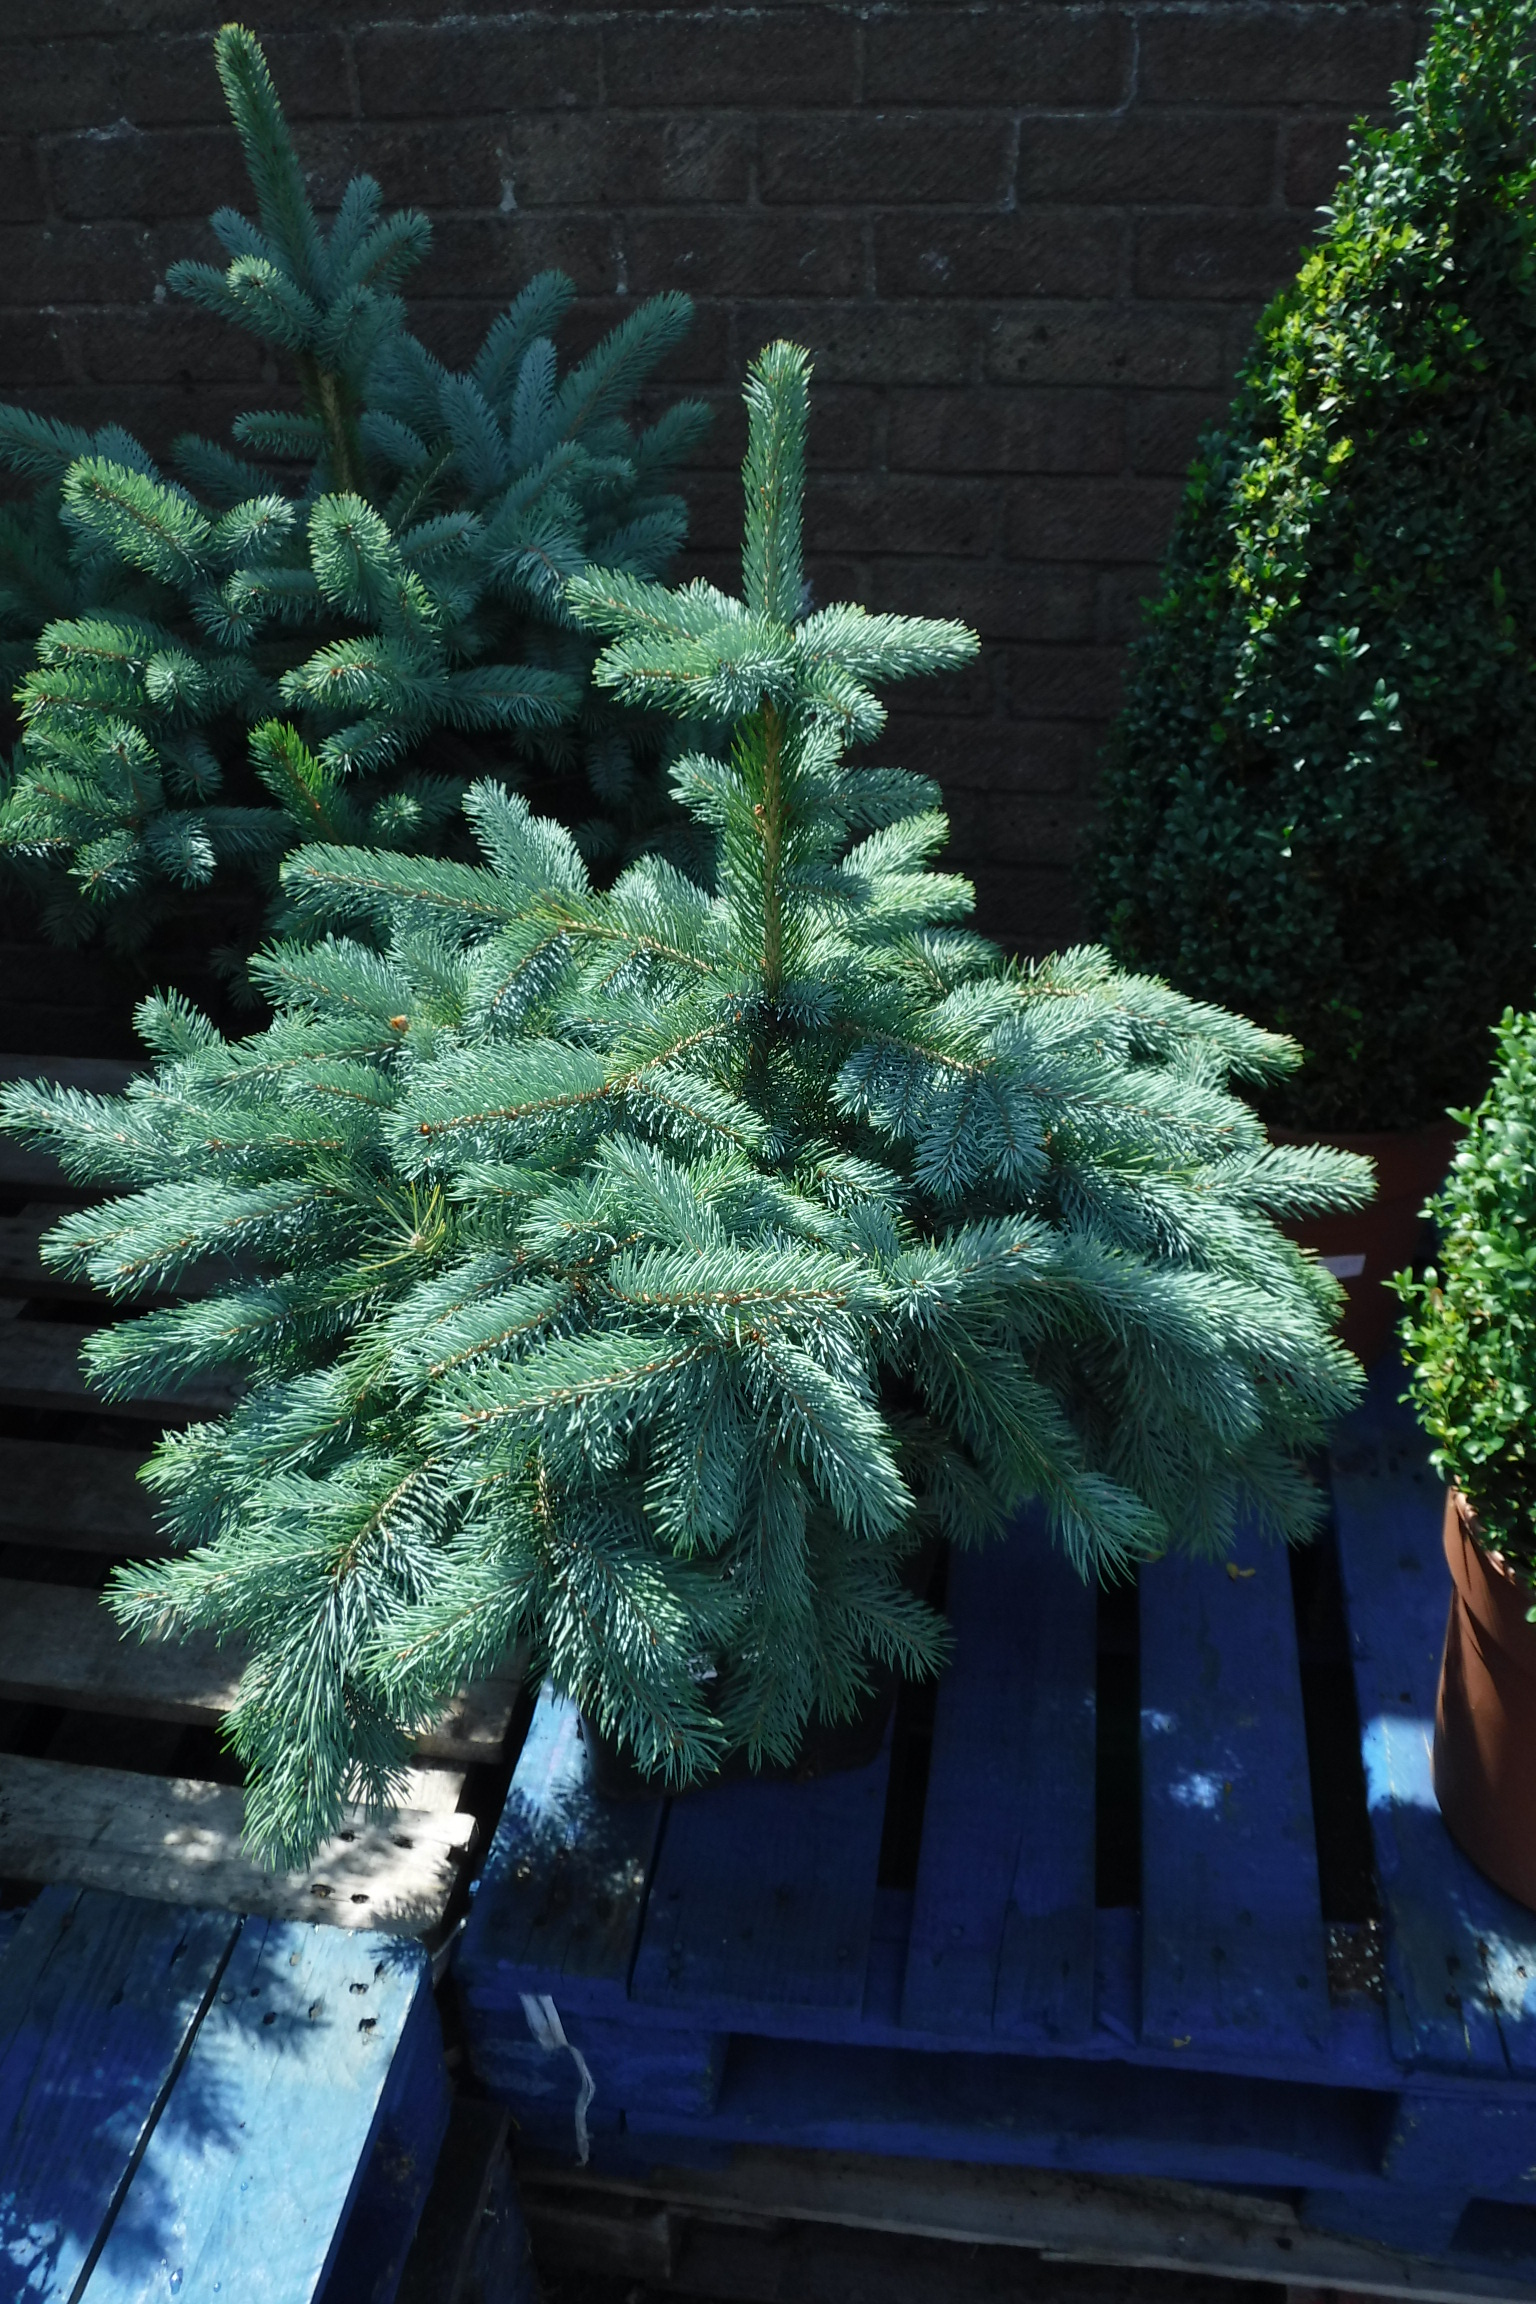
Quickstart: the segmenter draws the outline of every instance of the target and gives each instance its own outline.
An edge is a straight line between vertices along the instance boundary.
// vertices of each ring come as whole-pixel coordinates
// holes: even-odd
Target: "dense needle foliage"
[[[1405,1274],[1397,1285],[1411,1312],[1402,1329],[1414,1404],[1435,1445],[1432,1459],[1446,1480],[1461,1488],[1478,1516],[1480,1537],[1536,1584],[1536,1059],[1536,1016],[1509,1013],[1497,1029],[1498,1060],[1493,1080],[1479,1108],[1462,1116],[1467,1130],[1445,1186],[1431,1206],[1440,1232],[1435,1265],[1418,1280]]]
[[[492,325],[468,372],[450,372],[408,330],[398,287],[430,253],[430,224],[418,211],[383,212],[376,182],[354,177],[328,226],[317,218],[258,42],[241,27],[223,28],[216,60],[256,196],[256,221],[226,207],[211,219],[229,264],[173,264],[167,284],[270,346],[297,377],[303,407],[238,417],[235,453],[195,435],[177,441],[170,477],[118,426],[92,434],[13,408],[0,408],[0,460],[37,488],[32,502],[0,509],[0,666],[19,674],[23,737],[0,814],[0,843],[28,873],[50,929],[72,939],[99,928],[130,949],[189,891],[234,868],[271,883],[282,852],[304,838],[435,849],[454,837],[465,785],[493,755],[578,833],[585,854],[616,863],[656,830],[665,803],[656,756],[589,686],[592,648],[565,608],[563,583],[590,560],[656,575],[681,543],[686,515],[668,480],[707,420],[699,403],[682,403],[637,435],[622,411],[689,322],[688,300],[674,293],[647,301],[562,377],[553,335],[576,291],[561,274],[539,274]]]
[[[1477,1098],[1487,1078],[1490,1028],[1507,1005],[1529,1002],[1536,935],[1536,101],[1536,0],[1443,0],[1418,77],[1399,91],[1396,125],[1357,133],[1324,238],[1262,321],[1230,419],[1203,441],[1107,764],[1097,870],[1098,900],[1116,956],[1296,1036],[1308,1052],[1304,1071],[1266,1106],[1275,1119],[1332,1130],[1414,1127]]]
[[[1359,1370],[1331,1334],[1339,1287],[1270,1220],[1363,1197],[1365,1164],[1320,1148],[1276,1149],[1229,1085],[1279,1077],[1296,1059],[1289,1044],[1084,950],[1021,968],[967,929],[969,884],[930,868],[947,830],[931,783],[842,757],[883,725],[874,685],[959,664],[976,646],[962,626],[805,604],[800,535],[808,360],[780,343],[751,372],[742,599],[593,570],[570,586],[572,611],[609,638],[595,675],[619,699],[726,731],[717,750],[680,756],[673,785],[716,856],[707,887],[648,857],[596,892],[569,836],[489,781],[469,795],[481,865],[310,845],[287,860],[286,896],[317,941],[277,945],[256,966],[278,1014],[270,1030],[234,1043],[173,1000],[142,1011],[157,1068],[116,1100],[22,1084],[5,1093],[6,1124],[53,1146],[73,1176],[128,1189],[54,1229],[46,1257],[118,1294],[173,1289],[200,1263],[216,1275],[208,1296],[101,1331],[88,1360],[108,1396],[161,1391],[197,1371],[243,1369],[244,1404],[161,1443],[151,1477],[182,1556],[124,1572],[111,1597],[125,1625],[239,1632],[253,1644],[232,1733],[254,1773],[249,1827],[273,1856],[300,1855],[332,1824],[347,1777],[384,1796],[412,1728],[514,1638],[643,1763],[686,1781],[732,1750],[788,1758],[809,1718],[848,1715],[875,1659],[921,1675],[943,1659],[942,1625],[901,1583],[902,1561],[928,1532],[965,1544],[1000,1535],[1021,1498],[1042,1497],[1062,1548],[1088,1574],[1177,1547],[1219,1555],[1242,1514],[1295,1538],[1317,1517],[1302,1459],[1354,1395]]]

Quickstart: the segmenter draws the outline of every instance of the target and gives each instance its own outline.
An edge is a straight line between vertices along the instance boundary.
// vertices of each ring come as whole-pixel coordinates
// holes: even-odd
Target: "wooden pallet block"
[[[1536,1925],[1479,1882],[1426,1802],[1422,1732],[1414,1776],[1380,1777],[1383,1709],[1359,1681],[1386,1903],[1390,2004],[1330,1991],[1294,1609],[1286,1558],[1245,1539],[1229,1564],[1164,1561],[1143,1573],[1140,1594],[1142,1878],[1137,1910],[1094,1907],[1093,1604],[1028,1521],[1007,1546],[951,1562],[955,1661],[939,1692],[915,1890],[878,1885],[885,1765],[800,1787],[745,1783],[621,1807],[595,1798],[579,1720],[547,1690],[541,1698],[456,1962],[476,2067],[542,2147],[572,2155],[579,2107],[597,2171],[717,2159],[745,2146],[1071,2169],[1102,2176],[1282,2187],[1302,2193],[1310,2227],[1444,2254],[1474,2198],[1496,2203],[1504,2248],[1536,2278],[1536,2064],[1520,1969],[1536,1979]],[[1425,1716],[1448,1589],[1425,1501],[1374,1505],[1380,1543],[1370,1555],[1349,1481],[1379,1402],[1340,1437],[1339,1534],[1358,1607],[1353,1629]],[[1426,1597],[1417,1614],[1394,1609],[1387,1544]],[[1424,1449],[1394,1407],[1397,1450],[1421,1483]],[[1447,2003],[1493,1987],[1498,2010]],[[1342,1743],[1330,1765],[1353,1772],[1358,1755]]]
[[[0,1956],[0,2304],[72,2297],[84,2304],[140,2304],[164,2294],[203,2304],[222,2294],[249,2304],[386,2304],[393,2298],[448,2118],[448,2092],[428,1966],[419,1949],[391,1939],[281,1921],[193,1911],[56,1886],[38,1896]]]

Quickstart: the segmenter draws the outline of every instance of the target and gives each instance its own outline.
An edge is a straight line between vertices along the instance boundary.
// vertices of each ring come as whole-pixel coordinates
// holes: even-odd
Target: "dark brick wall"
[[[1289,274],[1333,182],[1351,115],[1377,108],[1417,53],[1417,13],[1402,5],[1252,0],[964,0],[498,9],[470,0],[249,0],[322,199],[359,166],[435,216],[436,257],[421,281],[418,326],[447,357],[463,357],[494,307],[539,266],[561,265],[581,286],[576,343],[652,289],[682,285],[698,299],[697,329],[667,381],[718,400],[721,419],[693,488],[695,565],[724,576],[737,525],[738,378],[761,342],[786,331],[813,347],[818,374],[808,544],[817,596],[967,618],[988,644],[968,676],[900,699],[881,755],[938,775],[953,813],[956,861],[975,875],[986,927],[1028,950],[1078,931],[1070,870],[1126,639],[1168,527],[1198,427],[1221,409],[1258,307]],[[279,381],[249,344],[165,296],[163,270],[175,254],[214,251],[202,217],[244,191],[207,44],[223,10],[199,0],[4,0],[0,29],[0,393],[91,422],[110,412],[158,443],[190,422],[207,431]]]

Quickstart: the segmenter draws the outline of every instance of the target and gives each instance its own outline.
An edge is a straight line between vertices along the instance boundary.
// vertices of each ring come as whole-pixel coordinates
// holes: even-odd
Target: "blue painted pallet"
[[[730,1784],[674,1801],[605,1804],[593,1794],[579,1720],[547,1691],[541,1697],[454,1965],[478,2075],[513,2108],[527,2143],[567,2156],[584,2144],[596,2168],[706,2159],[748,2142],[1290,2188],[1316,2226],[1439,2253],[1498,2227],[1498,2268],[1536,2279],[1536,1920],[1485,1883],[1447,1838],[1428,1785],[1428,1741],[1449,1586],[1439,1547],[1440,1496],[1390,1363],[1337,1441],[1331,1474],[1387,1954],[1385,1995],[1331,1994],[1295,1620],[1286,1558],[1253,1541],[1228,1566],[1160,1562],[1140,1582],[1141,1899],[1137,1908],[1095,1908],[1096,1604],[1028,1520],[1005,1546],[952,1561],[948,1602],[957,1657],[939,1691],[915,1888],[901,1893],[877,1885],[890,1760],[812,1785]],[[1336,1765],[1358,1774],[1361,1754],[1340,1746]]]
[[[412,1942],[321,1926],[200,1912],[57,1885],[45,1889],[0,1941],[0,2304],[319,2304],[390,2304],[430,2181],[449,2108],[441,2042],[425,1954]]]

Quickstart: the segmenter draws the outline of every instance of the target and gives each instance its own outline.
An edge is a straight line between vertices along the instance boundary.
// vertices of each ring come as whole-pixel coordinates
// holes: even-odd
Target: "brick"
[[[219,124],[228,118],[209,37],[129,40],[13,41],[0,45],[0,85],[5,120],[35,133],[70,130],[126,118],[143,127]],[[289,117],[298,119],[350,111],[343,43],[334,32],[313,30],[269,38],[265,43],[269,64]]]
[[[1064,867],[1019,868],[985,865],[971,870],[977,893],[976,926],[1011,952],[1037,958],[1085,940],[1085,910],[1070,872]]]
[[[68,354],[74,335],[57,316],[32,311],[0,308],[0,391],[12,391],[70,382],[74,366]]]
[[[1172,480],[1041,477],[1014,483],[1009,491],[1005,549],[1021,558],[1143,562],[1162,553],[1181,489]]]
[[[999,794],[1073,794],[1090,790],[1097,770],[1097,740],[1092,729],[1077,721],[998,722],[965,728],[962,744],[945,753],[936,748],[932,722],[910,719],[904,710],[893,710],[881,748],[898,763],[936,776],[946,793],[972,790]]]
[[[552,112],[517,114],[500,125],[514,197],[519,206],[741,202],[747,197],[754,140],[750,122],[742,118],[682,114],[668,117],[605,110],[597,114]]]
[[[616,106],[659,106],[671,111],[691,106],[846,105],[854,100],[857,73],[856,28],[851,18],[829,8],[775,8],[769,11],[715,7],[657,19],[609,22],[604,32],[604,77],[607,103]]]
[[[1009,1],[983,9],[909,9],[871,17],[866,33],[865,98],[872,102],[924,103],[973,102],[984,105],[1115,104],[1128,89],[1130,41],[1127,19],[1106,7],[1055,8],[1014,5]]]
[[[1144,565],[1107,570],[1099,577],[1095,607],[1095,637],[1101,644],[1116,645],[1126,643],[1140,632],[1144,624],[1146,604],[1157,595],[1159,587],[1159,566],[1150,562]]]
[[[956,383],[967,379],[974,370],[979,328],[964,306],[911,307],[871,301],[850,303],[770,303],[742,311],[738,328],[743,358],[750,358],[761,345],[783,335],[811,348],[818,378],[837,383]]]
[[[1086,117],[1027,119],[1021,126],[1018,183],[1020,201],[1253,204],[1267,201],[1273,188],[1277,127],[1273,117],[1239,113],[1217,115],[1137,110],[1109,119]]]
[[[1123,413],[1119,396],[1106,392],[1027,391],[979,387],[964,391],[901,392],[892,396],[887,455],[892,468],[962,473],[991,472],[1112,472],[1122,468]]]
[[[41,304],[142,302],[151,296],[171,257],[184,252],[185,235],[174,227],[166,233],[144,226],[104,220],[86,224],[0,226],[0,274],[10,298]]]
[[[665,393],[668,403],[682,386],[691,389],[700,381],[713,386],[724,375],[739,377],[740,369],[733,346],[731,307],[721,303],[697,302],[691,326],[684,338],[649,373],[649,386]],[[562,363],[578,360],[599,338],[632,314],[635,300],[627,296],[594,296],[584,292],[572,307],[561,331]],[[769,336],[753,337],[752,352]]]
[[[232,130],[145,131],[121,122],[46,144],[43,163],[57,213],[67,218],[141,219],[152,222],[174,217],[202,217],[227,202],[249,210],[254,204],[237,137]]]
[[[991,550],[999,523],[998,493],[989,483],[919,478],[902,475],[874,474],[818,482],[811,490],[806,513],[807,541],[814,551],[884,553],[922,556],[925,560],[936,554],[976,558]]]
[[[597,103],[600,84],[599,31],[592,20],[522,17],[512,22],[448,23],[422,27],[389,27],[361,32],[354,43],[363,113],[370,118],[459,117],[471,91],[475,111],[505,110],[509,115],[533,109]]]
[[[1293,213],[1254,215],[1238,212],[1145,218],[1137,226],[1134,275],[1136,293],[1152,298],[1268,298],[1294,273],[1308,236],[1305,218]]]
[[[1201,433],[1207,426],[1224,422],[1230,403],[1230,394],[1179,393],[1136,395],[1126,412],[1127,464],[1132,473],[1152,475],[1183,475],[1194,457]]]
[[[35,146],[19,138],[0,138],[0,221],[21,222],[40,218],[46,213]]]
[[[1006,691],[1010,710],[1018,718],[1069,719],[1104,727],[1116,712],[1123,673],[1123,650],[1101,646],[1040,646],[1025,644],[1009,648],[1005,668]]]
[[[1309,211],[1331,200],[1345,162],[1353,120],[1351,115],[1329,117],[1303,116],[1286,122],[1283,129],[1282,190],[1287,205]]]
[[[79,331],[81,374],[104,385],[151,383],[174,388],[165,396],[171,409],[179,393],[186,404],[167,419],[173,431],[200,422],[200,396],[206,383],[237,380],[252,388],[261,384],[264,350],[252,337],[176,300],[163,304],[83,315]]]
[[[1393,81],[1410,69],[1416,49],[1416,19],[1407,9],[1388,5],[1246,6],[1229,1],[1221,7],[1148,12],[1141,22],[1139,88],[1145,102],[1230,104],[1234,90],[1249,104],[1379,105]]]
[[[1089,810],[1071,795],[1011,795],[956,789],[948,807],[951,824],[951,849],[942,862],[952,869],[965,869],[972,858],[978,865],[1055,866],[1069,869],[1080,855]]]
[[[761,196],[766,202],[809,205],[833,203],[999,207],[1008,195],[1011,172],[1011,131],[1008,121],[963,114],[872,112],[824,116],[765,117],[761,124]]]
[[[1110,385],[1215,387],[1225,382],[1231,370],[1227,327],[1221,316],[1125,303],[1060,302],[1004,313],[989,322],[984,370],[992,381],[1040,385]]]
[[[1113,295],[1124,275],[1130,228],[1122,218],[1086,210],[1048,211],[1030,209],[999,216],[957,217],[946,211],[918,222],[908,215],[880,218],[875,231],[876,284],[879,294],[899,296],[963,296],[988,300],[1025,296]]]
[[[809,461],[813,471],[868,471],[878,464],[886,395],[873,386],[836,386],[818,380],[810,417]],[[737,484],[746,445],[746,416],[739,389],[695,394],[709,402],[714,411],[714,423],[698,454],[698,467],[728,471]],[[666,401],[658,401],[653,411],[645,401],[649,414],[659,414]]]
[[[856,295],[863,286],[863,244],[858,224],[846,218],[803,211],[768,213],[753,211],[741,214],[686,212],[637,219],[624,225],[631,293],[642,294],[677,285],[717,296],[818,295],[843,298]]]
[[[1067,563],[1027,564],[938,559],[914,565],[891,561],[880,563],[881,605],[905,613],[956,617],[978,631],[984,644],[1007,641],[1060,642],[1091,641],[1095,636],[1096,573],[1089,567]]]
[[[512,213],[507,215],[451,216],[434,221],[433,252],[423,277],[429,276],[433,296],[459,296],[507,301],[538,271],[554,267],[567,273],[584,293],[628,292],[620,219],[599,214]]]

